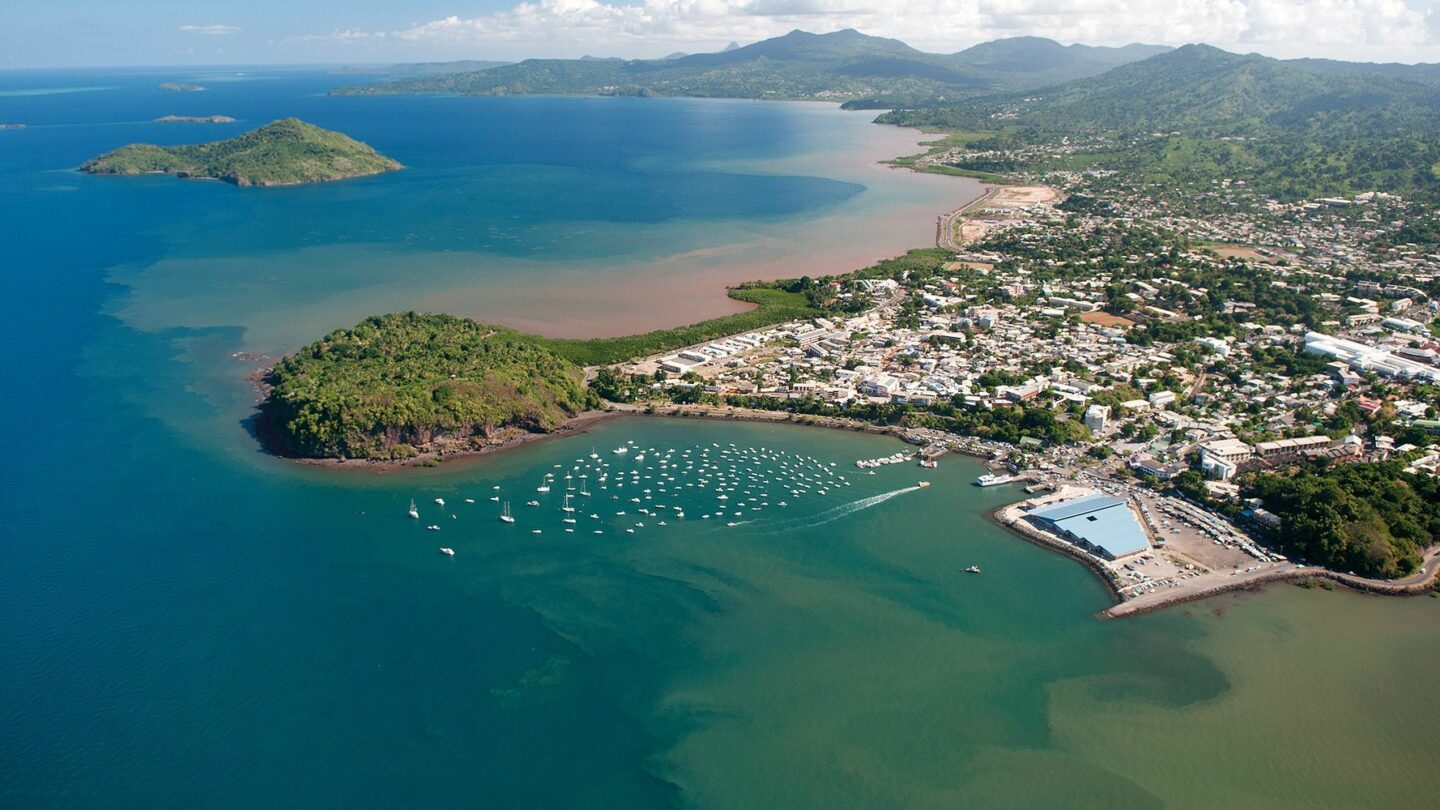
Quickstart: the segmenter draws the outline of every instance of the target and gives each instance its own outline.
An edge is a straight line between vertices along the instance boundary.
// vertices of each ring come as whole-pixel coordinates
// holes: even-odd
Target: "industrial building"
[[[1148,535],[1124,500],[1096,493],[1029,510],[1026,515],[1033,523],[1090,552],[1110,561],[1145,551],[1149,548]]]

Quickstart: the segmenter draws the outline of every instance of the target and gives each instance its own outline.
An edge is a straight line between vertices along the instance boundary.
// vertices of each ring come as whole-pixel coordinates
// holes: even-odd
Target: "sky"
[[[637,58],[716,50],[733,41],[744,44],[797,29],[819,33],[847,28],[897,38],[923,50],[949,53],[994,38],[1028,35],[1096,45],[1208,43],[1237,52],[1257,52],[1279,57],[1317,56],[1360,61],[1440,62],[1440,0],[604,0],[105,0],[0,0],[0,68],[35,67],[380,63],[472,59],[515,60],[533,57],[619,56]]]

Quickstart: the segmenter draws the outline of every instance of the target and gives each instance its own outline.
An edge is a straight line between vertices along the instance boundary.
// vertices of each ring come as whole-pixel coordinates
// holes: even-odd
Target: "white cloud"
[[[358,29],[347,29],[341,30],[337,29],[328,34],[318,34],[302,35],[291,39],[306,42],[333,42],[345,44],[368,43],[384,40],[388,35],[385,31],[369,32]]]
[[[470,17],[455,15],[388,32],[339,31],[313,38],[349,42],[381,40],[452,52],[462,48],[504,51],[509,57],[590,53],[649,57],[677,49],[700,50],[735,40],[747,42],[781,34],[795,28],[819,32],[851,27],[871,34],[898,38],[926,50],[951,51],[998,37],[1033,35],[1069,42],[1116,45],[1138,42],[1172,44],[1201,41],[1244,50],[1256,49],[1278,55],[1325,55],[1343,58],[1440,59],[1440,13],[1413,9],[1403,0],[642,0],[632,5],[614,5],[596,0],[532,0],[492,14]]]
[[[238,26],[219,24],[213,24],[211,25],[182,25],[179,30],[183,32],[214,36],[225,35],[230,35],[240,33],[242,29]]]

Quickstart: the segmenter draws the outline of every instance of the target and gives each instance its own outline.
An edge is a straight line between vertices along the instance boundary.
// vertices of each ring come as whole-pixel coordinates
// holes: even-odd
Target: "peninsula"
[[[189,116],[167,115],[154,119],[154,123],[233,123],[236,119],[232,117],[223,115],[199,116]]]
[[[400,163],[341,133],[323,129],[293,118],[277,121],[229,140],[201,144],[164,147],[150,144],[132,144],[104,154],[81,165],[80,170],[85,173],[131,175],[155,173],[173,174],[178,177],[218,179],[243,186],[275,186],[329,181],[377,174],[402,168]]]
[[[371,317],[353,328],[334,332],[278,363],[263,379],[269,390],[260,411],[258,431],[273,452],[301,458],[401,459],[439,450],[478,450],[553,430],[597,401],[583,386],[584,370],[541,345],[536,339],[511,330],[452,316],[409,313]]]

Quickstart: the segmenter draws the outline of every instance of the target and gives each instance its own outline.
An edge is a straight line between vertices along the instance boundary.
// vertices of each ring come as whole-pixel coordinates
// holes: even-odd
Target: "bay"
[[[1115,622],[1095,618],[1109,600],[1086,570],[987,523],[985,514],[1017,493],[969,486],[979,466],[952,458],[933,471],[902,464],[862,476],[852,462],[899,449],[888,439],[800,427],[631,418],[473,463],[380,475],[300,468],[263,456],[241,426],[254,401],[236,352],[280,353],[376,311],[432,307],[558,333],[623,333],[725,311],[724,282],[794,268],[838,269],[929,241],[934,213],[962,202],[973,187],[881,169],[873,161],[913,149],[915,137],[821,105],[633,99],[328,98],[335,77],[308,71],[86,74],[0,72],[0,120],[31,124],[0,135],[0,214],[7,252],[0,266],[7,387],[0,487],[0,804],[19,807],[294,806],[760,807],[1034,806],[1301,807],[1424,804],[1439,786],[1440,713],[1422,688],[1440,661],[1435,599],[1389,600],[1284,587]],[[326,186],[252,190],[162,177],[91,179],[70,170],[86,157],[133,140],[180,142],[226,136],[286,114],[345,131],[406,162],[403,173]],[[650,517],[657,454],[721,452],[762,454],[767,506],[722,518],[714,487],[662,493],[687,516]],[[640,469],[640,489],[598,489],[569,534],[555,492],[534,492],[541,475],[593,463]],[[234,114],[236,125],[157,125],[149,119],[167,114]],[[781,494],[804,480],[776,459],[845,483]],[[205,84],[204,94],[155,91],[162,80]],[[517,525],[498,522],[492,493],[511,501]],[[632,440],[651,460],[610,453]],[[404,516],[413,497],[425,520]]]

